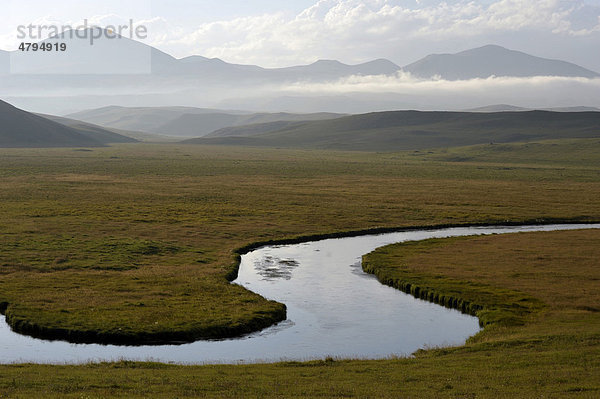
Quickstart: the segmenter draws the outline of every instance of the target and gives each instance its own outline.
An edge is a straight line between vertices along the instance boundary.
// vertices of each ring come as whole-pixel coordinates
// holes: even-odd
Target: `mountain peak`
[[[347,65],[342,63],[341,62],[336,60],[335,60],[321,59],[309,65],[320,66],[334,66]]]
[[[510,50],[502,46],[494,44],[489,44],[483,46],[464,51],[464,52],[469,51],[486,51],[490,50],[497,51],[513,51],[515,50]]]
[[[468,56],[470,55],[481,56],[506,55],[511,54],[526,54],[519,51],[513,50],[497,45],[491,44],[467,50],[454,54],[457,56]]]
[[[600,76],[598,73],[568,62],[548,59],[537,57],[518,51],[505,48],[501,46],[491,44],[481,47],[467,50],[454,54],[433,54],[403,68],[406,71],[417,77],[426,78],[437,76],[447,80],[464,80],[478,78],[487,78],[492,76],[517,77],[548,76],[577,77],[594,78]]]

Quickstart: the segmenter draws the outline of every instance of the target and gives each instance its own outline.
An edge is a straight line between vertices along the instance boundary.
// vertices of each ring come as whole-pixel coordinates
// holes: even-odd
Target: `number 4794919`
[[[31,51],[35,52],[39,51],[52,52],[50,51],[62,52],[66,51],[67,47],[66,43],[52,43],[21,43],[18,49],[23,52],[27,52]]]

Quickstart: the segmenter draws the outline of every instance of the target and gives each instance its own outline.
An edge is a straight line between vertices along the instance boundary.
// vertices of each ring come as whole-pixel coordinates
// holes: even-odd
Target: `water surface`
[[[421,348],[464,344],[465,340],[479,331],[478,319],[425,301],[416,299],[397,290],[380,284],[374,277],[363,272],[360,263],[362,255],[386,244],[429,238],[534,231],[565,230],[588,228],[600,228],[600,224],[592,225],[559,225],[508,227],[472,227],[414,231],[325,240],[300,244],[264,247],[243,255],[238,279],[234,282],[266,297],[287,304],[288,320],[270,328],[241,338],[212,341],[200,341],[186,345],[142,346],[136,347],[81,344],[35,339],[12,332],[1,316],[0,323],[0,363],[24,362],[45,363],[81,363],[93,361],[144,360],[188,364],[257,362],[268,361],[322,359],[327,356],[350,358],[379,358],[408,355]]]

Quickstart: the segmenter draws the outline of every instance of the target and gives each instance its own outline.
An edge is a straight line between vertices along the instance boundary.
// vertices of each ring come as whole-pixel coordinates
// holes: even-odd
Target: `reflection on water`
[[[332,356],[337,357],[382,358],[394,355],[408,355],[420,348],[448,345],[459,345],[479,330],[477,319],[412,297],[379,283],[374,277],[363,273],[360,262],[362,255],[389,243],[430,238],[482,234],[596,228],[600,225],[556,225],[542,226],[478,228],[459,228],[402,232],[379,235],[326,240],[301,244],[260,248],[243,256],[238,278],[235,282],[266,297],[287,304],[288,320],[265,330],[237,339],[198,342],[177,346],[170,345],[133,347],[71,344],[64,342],[50,342],[15,334],[8,328],[2,316],[0,320],[0,362],[79,363],[92,361],[135,360],[148,360],[189,364],[250,362],[286,360],[305,360]]]
[[[287,280],[291,279],[293,269],[299,266],[299,264],[296,260],[290,259],[283,259],[275,258],[272,256],[267,256],[262,259],[260,259],[254,263],[255,270],[264,280],[269,281],[277,279],[283,279]]]

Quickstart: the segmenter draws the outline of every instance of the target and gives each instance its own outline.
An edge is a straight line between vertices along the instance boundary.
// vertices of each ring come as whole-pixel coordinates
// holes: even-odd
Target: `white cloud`
[[[321,83],[297,83],[276,87],[272,87],[260,95],[267,98],[289,97],[294,98],[319,98],[324,95],[328,98],[366,100],[353,112],[363,112],[392,109],[460,110],[493,104],[509,104],[527,107],[562,107],[583,105],[600,107],[600,78],[595,79],[545,76],[520,78],[510,77],[492,77],[484,79],[474,79],[458,81],[417,79],[406,73],[400,73],[396,76],[353,76],[333,82]],[[310,101],[305,101],[303,112],[317,111],[324,104],[320,103],[314,108],[310,108]],[[348,110],[342,106],[328,109],[330,111],[347,112]]]
[[[299,82],[278,87],[281,91],[305,94],[313,94],[334,93],[338,94],[364,92],[369,93],[380,93],[384,92],[402,94],[402,93],[439,94],[443,92],[459,93],[467,91],[473,92],[477,91],[482,92],[502,90],[509,91],[518,88],[522,90],[535,90],[548,87],[573,86],[586,87],[597,91],[597,96],[600,103],[600,77],[595,79],[574,77],[543,76],[529,77],[495,77],[460,80],[426,79],[417,78],[406,72],[400,72],[394,76],[381,75],[377,76],[352,76],[332,82],[316,83]]]
[[[151,29],[153,43],[167,50],[176,49],[176,55],[182,56],[194,53],[238,63],[253,63],[265,66],[279,66],[306,63],[322,58],[336,58],[348,62],[357,62],[380,57],[397,58],[390,55],[410,51],[415,53],[416,41],[425,46],[432,43],[451,42],[466,40],[492,40],[500,35],[521,34],[525,37],[532,33],[544,35],[546,40],[556,36],[578,38],[596,35],[600,38],[600,8],[588,5],[582,0],[563,1],[559,0],[499,0],[486,4],[474,1],[434,2],[412,8],[393,0],[321,0],[294,17],[281,13],[269,14],[205,23],[192,30],[173,29],[165,25]],[[581,25],[582,13],[588,22]],[[590,25],[590,12],[596,16]]]
[[[296,15],[284,12],[232,18],[192,25],[174,25],[167,18],[159,16],[138,21],[148,27],[149,37],[145,42],[181,58],[193,54],[221,58],[229,62],[252,64],[270,67],[304,64],[323,58],[336,59],[349,63],[356,63],[378,58],[387,58],[400,64],[408,63],[433,52],[452,52],[492,43],[547,57],[565,59],[593,69],[600,69],[600,4],[591,0],[488,0],[484,1],[456,0],[439,1],[435,0],[410,1],[406,0],[316,0],[315,4]],[[116,23],[111,21],[129,20],[115,15],[100,14],[92,19],[97,23]],[[0,48],[14,47],[14,39],[0,31]]]

